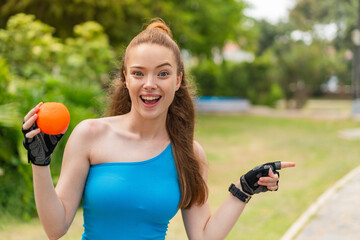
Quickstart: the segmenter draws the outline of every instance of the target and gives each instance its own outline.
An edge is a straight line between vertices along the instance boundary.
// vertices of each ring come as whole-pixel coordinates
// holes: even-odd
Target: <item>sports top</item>
[[[129,239],[133,240],[152,239],[165,239],[168,226],[170,219],[174,217],[178,210],[178,204],[180,200],[180,192],[177,172],[172,151],[171,143],[166,149],[157,156],[148,160],[137,162],[119,162],[91,165],[84,190],[83,201],[84,232],[82,236],[83,240]]]

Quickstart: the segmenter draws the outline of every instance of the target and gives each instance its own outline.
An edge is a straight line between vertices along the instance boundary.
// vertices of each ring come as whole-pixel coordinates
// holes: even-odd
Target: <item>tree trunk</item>
[[[301,80],[297,82],[296,90],[294,96],[295,103],[295,107],[296,109],[300,109],[303,108],[306,102],[308,97],[307,92],[307,90],[305,84]]]

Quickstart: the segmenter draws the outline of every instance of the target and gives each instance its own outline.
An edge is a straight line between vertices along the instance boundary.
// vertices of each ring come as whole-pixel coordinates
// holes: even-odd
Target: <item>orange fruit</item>
[[[46,102],[40,106],[38,113],[38,117],[36,121],[37,125],[43,133],[51,135],[56,135],[64,132],[67,128],[70,122],[70,114],[68,110],[64,104],[56,102]]]

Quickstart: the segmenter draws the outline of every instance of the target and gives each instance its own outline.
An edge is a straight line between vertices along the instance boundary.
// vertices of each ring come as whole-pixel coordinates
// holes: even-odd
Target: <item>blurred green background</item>
[[[22,145],[21,125],[25,114],[39,102],[57,101],[66,104],[71,114],[71,121],[68,133],[82,120],[103,116],[106,112],[108,90],[117,75],[117,71],[124,48],[134,36],[144,28],[144,23],[155,17],[160,17],[170,25],[175,39],[181,48],[187,71],[194,83],[200,96],[217,96],[248,98],[253,106],[261,105],[276,108],[280,101],[286,109],[303,109],[309,99],[352,99],[353,42],[350,35],[356,27],[357,0],[336,1],[294,0],[288,18],[275,23],[245,15],[245,11],[251,7],[250,1],[236,0],[166,0],[162,1],[136,0],[121,1],[113,0],[67,0],[63,1],[37,0],[2,0],[0,4],[0,222],[6,222],[10,218],[16,221],[30,221],[37,216],[33,194],[31,169],[27,162],[26,152]],[[69,133],[54,152],[51,168],[55,185],[60,171],[62,152]],[[322,31],[327,25],[335,29],[333,37],[328,37]],[[349,119],[343,126],[353,125]],[[336,89],[330,86],[336,81]],[[353,159],[348,162],[353,167]]]

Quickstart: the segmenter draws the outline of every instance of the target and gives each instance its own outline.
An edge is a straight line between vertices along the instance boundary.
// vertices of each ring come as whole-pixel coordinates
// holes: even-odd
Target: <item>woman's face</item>
[[[135,111],[143,117],[147,119],[152,119],[161,116],[166,117],[168,109],[173,100],[176,90],[178,90],[180,86],[182,77],[182,72],[179,77],[177,74],[177,66],[173,52],[168,48],[155,44],[149,44],[145,43],[131,48],[127,53],[125,77],[128,90],[130,95],[132,106],[130,111]]]

